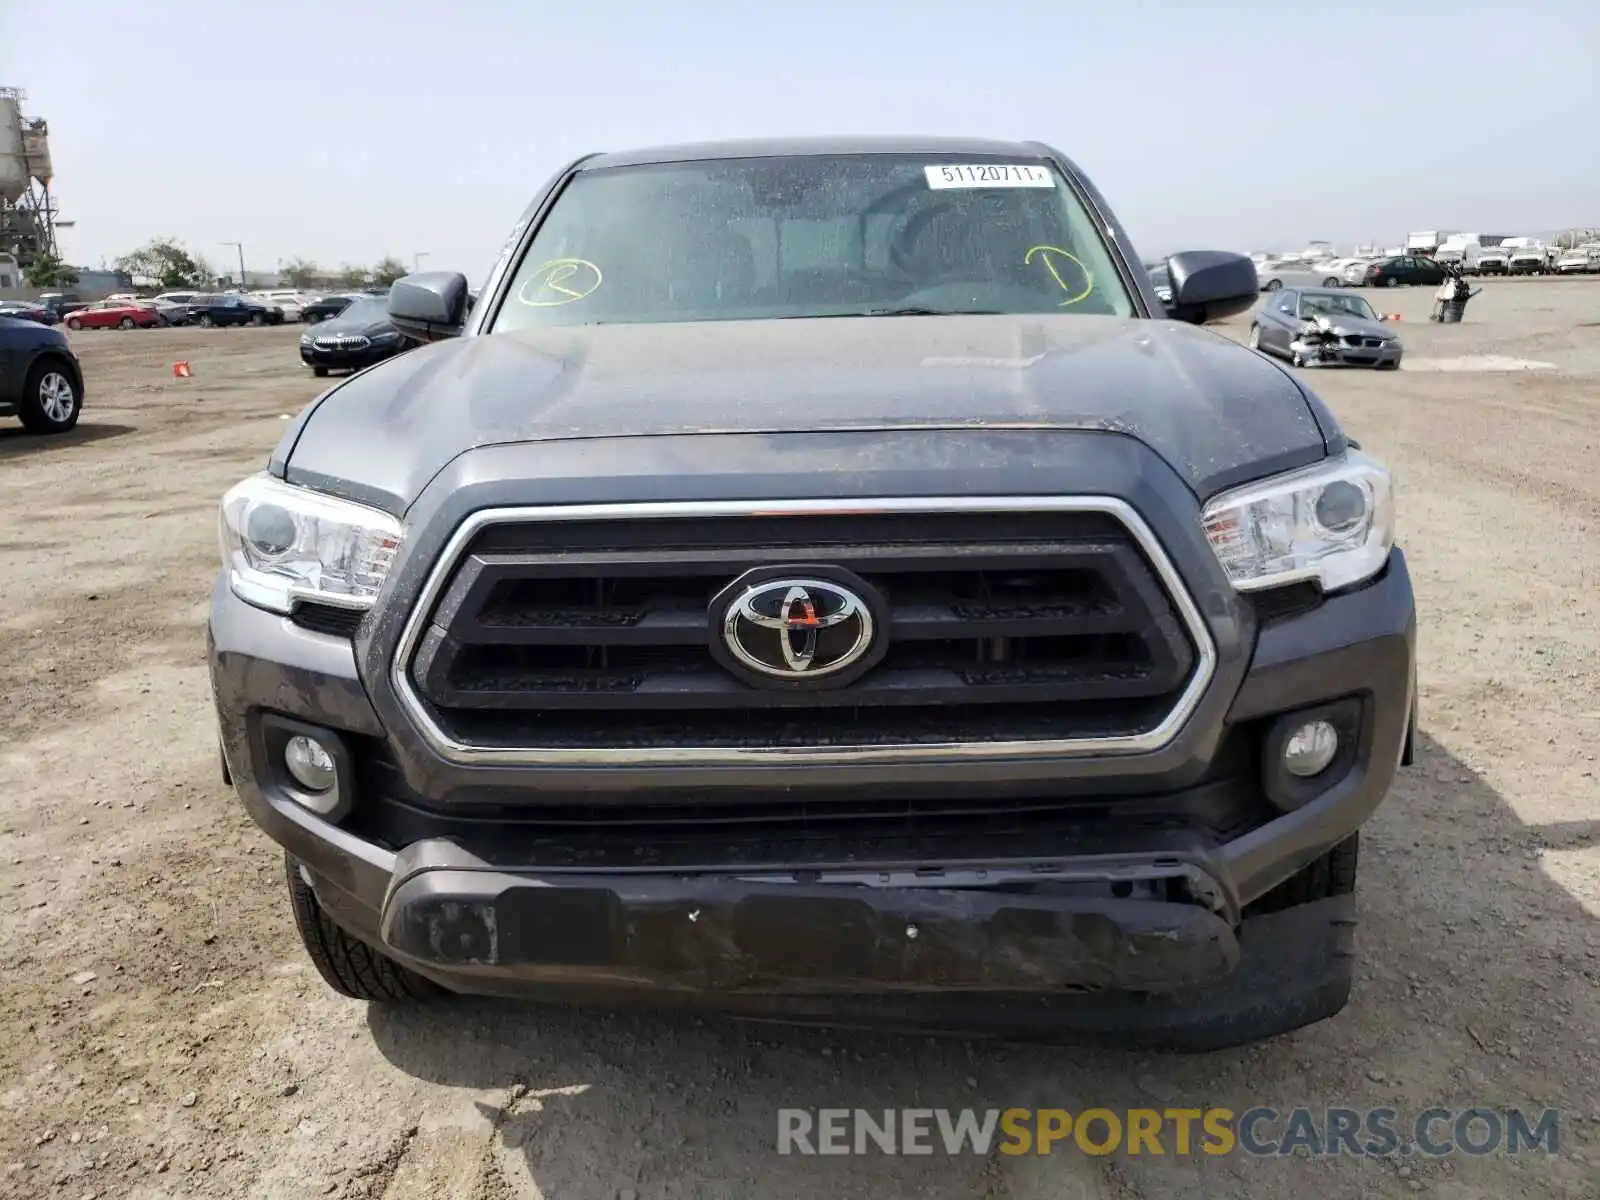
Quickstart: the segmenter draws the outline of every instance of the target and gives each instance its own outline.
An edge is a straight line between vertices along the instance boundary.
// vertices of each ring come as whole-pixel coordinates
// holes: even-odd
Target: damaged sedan
[[[1297,367],[1340,365],[1398,369],[1404,352],[1400,339],[1364,297],[1339,289],[1306,289],[1285,289],[1254,314],[1248,341],[1252,348],[1289,359]]]

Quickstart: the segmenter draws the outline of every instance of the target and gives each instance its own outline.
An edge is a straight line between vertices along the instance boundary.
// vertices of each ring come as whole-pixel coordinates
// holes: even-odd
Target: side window
[[[1284,294],[1280,300],[1277,306],[1280,311],[1287,314],[1294,314],[1296,308],[1298,296],[1295,292],[1289,291]]]

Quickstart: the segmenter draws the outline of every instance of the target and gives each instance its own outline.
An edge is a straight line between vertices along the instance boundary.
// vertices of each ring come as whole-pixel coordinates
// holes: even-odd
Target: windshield
[[[907,309],[937,313],[1078,313],[1132,315],[1134,307],[1093,224],[1063,179],[1048,165],[937,161],[898,153],[699,161],[580,172],[561,193],[517,269],[491,331],[588,324],[865,315]]]
[[[387,320],[388,316],[387,300],[363,298],[351,301],[338,318],[342,321],[349,320],[354,321],[377,322]]]
[[[1332,316],[1344,315],[1374,321],[1378,320],[1377,314],[1366,299],[1360,296],[1338,295],[1306,295],[1301,298],[1300,314],[1303,318],[1320,314]]]

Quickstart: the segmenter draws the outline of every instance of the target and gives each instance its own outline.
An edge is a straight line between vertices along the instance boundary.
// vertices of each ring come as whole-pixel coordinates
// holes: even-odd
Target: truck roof
[[[602,153],[584,161],[580,169],[589,170],[614,167],[716,159],[886,153],[925,154],[931,156],[993,156],[1027,160],[1043,158],[1051,152],[1041,143],[944,136],[842,135],[724,140],[677,144]]]

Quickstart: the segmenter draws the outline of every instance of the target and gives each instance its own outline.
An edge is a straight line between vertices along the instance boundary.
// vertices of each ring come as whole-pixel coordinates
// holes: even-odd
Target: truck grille
[[[827,511],[578,520],[496,519],[464,533],[426,591],[400,648],[399,692],[440,739],[482,757],[534,748],[552,761],[610,762],[757,752],[796,762],[795,751],[848,756],[859,749],[1143,739],[1161,731],[1205,683],[1212,661],[1208,635],[1170,570],[1151,561],[1160,549],[1112,510],[1031,511],[1018,500],[1013,511]],[[746,571],[758,566],[850,570],[877,592],[887,645],[880,662],[844,687],[752,687],[714,656],[711,599]]]

